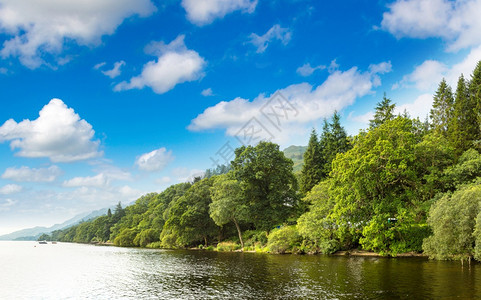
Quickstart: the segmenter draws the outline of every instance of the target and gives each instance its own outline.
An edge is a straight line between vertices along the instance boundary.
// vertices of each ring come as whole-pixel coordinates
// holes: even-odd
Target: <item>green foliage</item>
[[[217,244],[217,248],[216,249],[217,251],[226,252],[230,252],[235,251],[241,249],[241,245],[238,244],[234,242],[229,242],[222,242]]]
[[[44,233],[42,234],[38,237],[37,241],[52,241],[52,237],[49,235]]]
[[[450,187],[452,189],[459,185],[473,182],[476,178],[481,176],[481,154],[473,149],[469,149],[463,153],[459,159],[457,164],[450,167],[445,170],[445,174],[449,181]]]
[[[274,230],[269,234],[268,239],[267,247],[269,248],[271,252],[282,254],[290,252],[293,253],[297,252],[301,244],[301,237],[297,231],[296,226],[285,226]]]
[[[455,154],[459,156],[473,145],[473,141],[476,140],[479,133],[479,128],[477,120],[476,102],[475,102],[473,97],[470,97],[468,87],[463,75],[461,75],[458,81],[456,92],[452,122],[452,130],[450,133],[450,140],[455,149]]]
[[[126,228],[115,238],[113,242],[115,246],[130,247],[135,246],[134,240],[137,235],[137,232],[133,229]]]
[[[374,119],[370,120],[370,129],[373,129],[378,127],[383,124],[387,121],[394,119],[394,114],[395,104],[391,103],[391,99],[387,98],[385,93],[382,100],[377,105],[375,109]]]
[[[336,157],[337,153],[343,153],[347,151],[351,148],[351,145],[344,129],[340,123],[340,118],[339,113],[335,112],[330,123],[324,120],[324,124],[323,129],[319,143],[322,156],[321,161],[322,167],[321,178],[324,178],[328,176],[332,169],[332,162]]]
[[[232,174],[228,174],[219,176],[214,179],[214,183],[211,192],[212,202],[209,210],[210,216],[218,226],[222,226],[230,222],[234,223],[236,227],[242,248],[244,247],[239,221],[247,220],[248,212],[247,206],[242,196],[242,190],[238,181],[233,178]]]
[[[209,207],[212,202],[211,195],[211,188],[214,181],[214,177],[200,180],[190,187],[183,196],[170,203],[166,221],[163,230],[167,230],[176,237],[176,243],[185,246],[202,241],[207,246],[209,237],[215,236],[219,229],[209,215]],[[172,237],[168,239],[169,243],[174,238]]]
[[[430,258],[443,259],[470,259],[475,253],[475,245],[476,239],[479,235],[479,230],[474,234],[475,230],[476,220],[480,218],[481,190],[481,183],[477,183],[468,185],[462,187],[453,193],[447,193],[431,207],[428,219],[428,223],[431,227],[433,231],[433,235],[424,240],[423,247],[424,251]],[[477,256],[478,260],[481,257]]]
[[[306,151],[304,154],[303,159],[304,160],[303,165],[301,172],[300,189],[301,193],[305,194],[311,190],[313,186],[320,182],[324,175],[322,171],[322,167],[324,164],[323,156],[316,132],[313,128]]]
[[[333,198],[329,196],[329,188],[330,182],[328,180],[320,183],[313,188],[306,196],[303,200],[304,201],[310,204],[310,210],[302,215],[298,220],[297,228],[300,235],[304,238],[305,242],[311,245],[309,252],[319,252],[327,254],[333,253],[341,248],[340,242],[336,236],[336,226],[335,221],[330,218],[329,215],[334,206]]]
[[[235,150],[236,157],[232,164],[235,178],[240,182],[242,189],[242,196],[245,201],[249,211],[249,220],[254,224],[257,229],[263,230],[268,232],[277,224],[283,223],[295,210],[297,203],[297,182],[292,170],[293,162],[285,157],[278,145],[268,142],[261,142],[256,146],[241,147]]]
[[[160,241],[159,240],[159,235],[160,235],[158,231],[150,228],[151,229],[145,229],[138,233],[133,241],[133,244],[137,246],[144,247],[151,243]]]
[[[439,85],[434,97],[433,102],[432,108],[430,112],[431,126],[434,132],[441,135],[446,136],[448,135],[448,130],[452,123],[453,109],[454,100],[451,88],[446,82],[444,78],[443,78]]]

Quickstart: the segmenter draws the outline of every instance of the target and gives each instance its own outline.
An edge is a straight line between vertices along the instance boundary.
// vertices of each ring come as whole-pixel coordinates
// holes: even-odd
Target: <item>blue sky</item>
[[[443,76],[453,87],[461,73],[468,77],[481,57],[481,1],[415,0],[380,1],[238,0],[184,0],[180,1],[124,0],[80,1],[66,0],[0,0],[0,86],[2,106],[0,113],[0,234],[35,225],[50,225],[61,222],[79,213],[112,205],[119,201],[129,203],[146,192],[161,191],[171,184],[183,181],[213,166],[213,161],[223,162],[232,148],[264,138],[270,138],[284,148],[290,145],[306,145],[311,127],[320,129],[323,119],[339,110],[344,127],[353,135],[366,126],[375,105],[385,93],[397,104],[399,113],[406,109],[411,115],[423,119],[428,114],[437,85]],[[253,140],[242,133],[256,131]]]

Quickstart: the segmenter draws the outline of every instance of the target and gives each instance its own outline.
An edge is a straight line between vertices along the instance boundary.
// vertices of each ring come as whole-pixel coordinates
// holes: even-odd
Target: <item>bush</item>
[[[229,242],[224,242],[218,243],[217,247],[217,251],[227,252],[231,252],[237,250],[241,248],[242,247],[238,244],[237,243],[228,241]]]
[[[144,230],[143,230],[138,234],[137,235],[133,241],[135,245],[142,247],[146,247],[146,245],[151,243],[154,242],[159,241],[159,234],[156,230],[152,229],[146,229]]]
[[[297,231],[296,226],[285,226],[273,231],[269,234],[267,247],[273,252],[282,254],[285,253],[293,253],[298,251],[300,246],[301,241],[301,237]]]
[[[135,236],[136,238],[137,232],[133,229],[128,229],[128,228],[121,231],[121,233],[114,239],[114,243],[116,246],[129,247],[135,246],[134,242]]]
[[[145,246],[146,248],[150,248],[155,249],[161,248],[161,242],[159,241],[151,243],[150,243]]]
[[[442,259],[469,259],[474,256],[476,259],[481,260],[481,256],[475,252],[481,245],[479,226],[480,214],[481,185],[479,183],[464,186],[452,194],[446,194],[432,206],[429,213],[428,222],[433,231],[433,235],[425,239],[423,245],[424,252],[431,258]]]

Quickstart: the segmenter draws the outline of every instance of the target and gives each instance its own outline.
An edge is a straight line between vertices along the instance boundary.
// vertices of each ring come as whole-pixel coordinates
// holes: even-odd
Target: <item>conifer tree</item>
[[[384,92],[383,100],[378,103],[376,107],[376,109],[373,120],[370,120],[370,129],[378,127],[388,120],[392,120],[395,116],[394,115],[395,104],[391,103],[391,99],[387,98],[385,93]]]
[[[471,99],[472,103],[474,103],[476,108],[475,112],[477,123],[477,127],[476,136],[473,140],[479,140],[481,137],[481,133],[479,129],[481,125],[481,61],[479,61],[476,67],[473,72],[471,80],[469,86],[469,96]]]
[[[463,75],[461,75],[458,80],[457,89],[456,88],[454,107],[452,122],[452,130],[450,130],[450,140],[455,149],[455,154],[457,158],[465,151],[471,147],[479,129],[477,125],[477,117],[475,111],[476,103],[472,101],[473,99],[469,94],[466,81]]]
[[[331,169],[331,165],[337,154],[338,153],[344,153],[350,149],[350,144],[345,130],[340,123],[340,116],[336,111],[332,118],[332,123],[325,121],[322,134],[320,143],[321,145],[324,161],[324,167],[323,169],[325,176],[329,175]]]
[[[320,143],[319,143],[317,134],[314,128],[312,131],[310,137],[308,146],[304,155],[304,161],[303,166],[301,172],[300,188],[301,192],[305,194],[311,190],[313,186],[320,182],[324,175],[322,171],[323,164],[323,160]]]
[[[436,134],[442,135],[446,137],[448,134],[448,128],[452,122],[454,97],[453,97],[451,88],[446,82],[444,78],[443,78],[439,85],[434,97],[431,112],[430,110],[431,127]]]

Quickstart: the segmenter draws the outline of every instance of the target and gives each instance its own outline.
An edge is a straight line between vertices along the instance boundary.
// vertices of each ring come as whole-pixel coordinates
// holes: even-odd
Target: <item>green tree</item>
[[[480,139],[481,132],[479,130],[481,123],[481,61],[478,62],[473,72],[469,85],[469,94],[472,103],[474,103],[476,109],[475,110],[477,121],[478,126],[476,126],[478,130],[476,133],[476,138],[473,139],[477,140]]]
[[[242,249],[244,248],[244,243],[242,238],[242,234],[239,222],[247,219],[247,213],[248,215],[247,207],[242,196],[242,190],[238,181],[233,178],[230,174],[217,176],[211,189],[212,198],[212,202],[210,205],[210,216],[218,226],[222,226],[230,222],[234,223],[236,227],[241,245]]]
[[[279,150],[279,146],[273,143],[267,142],[261,142],[256,146],[243,146],[235,150],[236,157],[232,164],[234,175],[241,184],[243,197],[249,210],[249,220],[254,224],[257,229],[268,232],[276,225],[285,222],[290,215],[294,212],[297,204],[297,182],[293,172],[293,162],[285,157],[283,152]]]
[[[448,192],[432,206],[427,220],[433,231],[433,235],[427,238],[422,245],[425,252],[430,258],[443,259],[471,259],[475,253],[475,242],[480,241],[477,237],[478,232],[474,233],[476,221],[480,216],[481,185],[479,183],[464,186],[452,194]]]
[[[332,168],[332,162],[335,158],[338,153],[343,153],[349,150],[351,147],[349,140],[344,128],[341,126],[339,113],[335,112],[330,123],[326,121],[328,120],[324,120],[323,130],[321,136],[320,142],[319,142],[322,155],[322,162],[323,164],[321,173],[322,179],[328,176]]]
[[[338,156],[333,162],[333,169],[331,173],[332,181],[330,192],[336,203],[330,216],[336,221],[341,242],[344,236],[355,239],[362,233],[361,245],[367,249],[389,253],[394,250],[395,243],[405,238],[397,229],[401,224],[397,224],[391,231],[397,231],[393,235],[385,236],[385,231],[375,230],[385,228],[388,217],[397,218],[404,217],[403,222],[412,223],[413,214],[404,210],[413,207],[417,198],[416,184],[419,180],[416,171],[416,158],[414,150],[416,143],[416,138],[411,120],[399,116],[393,120],[388,121],[364,134],[360,134],[354,141],[354,147],[349,151]],[[378,226],[381,221],[383,226]]]
[[[330,181],[327,179],[314,186],[312,190],[303,199],[303,201],[308,203],[310,207],[309,211],[300,216],[297,222],[297,228],[299,233],[305,240],[305,244],[312,244],[311,248],[311,252],[319,251],[326,254],[330,254],[340,249],[341,245],[335,234],[336,230],[336,223],[329,217],[334,205],[333,197],[329,197],[329,191]]]
[[[465,151],[473,146],[473,142],[476,138],[479,129],[477,125],[476,104],[473,100],[473,98],[469,96],[467,85],[463,75],[461,75],[458,81],[455,97],[453,116],[452,121],[453,123],[450,135],[450,139],[455,149],[456,156],[458,157]]]
[[[452,123],[454,98],[453,97],[451,88],[446,82],[444,78],[443,78],[439,85],[434,97],[433,102],[432,108],[430,112],[431,123],[431,127],[436,134],[440,134],[446,137],[448,133],[449,128]]]
[[[168,216],[163,229],[165,232],[163,237],[168,236],[168,239],[175,239],[177,244],[181,246],[186,246],[196,242],[203,241],[206,247],[208,244],[208,239],[217,233],[219,229],[209,215],[209,207],[212,202],[211,193],[211,189],[214,177],[203,179],[192,185],[186,193],[171,203],[169,209]]]
[[[378,127],[387,121],[394,119],[394,113],[395,105],[396,104],[392,103],[391,99],[387,98],[385,92],[383,98],[377,105],[375,109],[375,112],[374,117],[370,122],[370,129]]]
[[[323,177],[322,167],[324,166],[323,155],[321,149],[315,129],[313,129],[309,140],[308,146],[305,153],[303,157],[304,161],[301,172],[300,181],[300,190],[304,195],[311,190],[313,186],[320,182]]]

